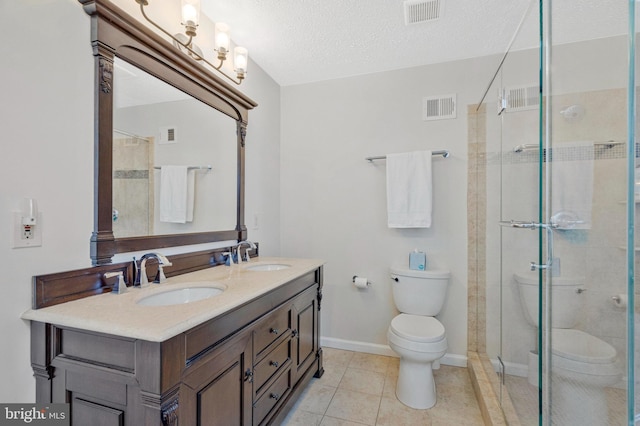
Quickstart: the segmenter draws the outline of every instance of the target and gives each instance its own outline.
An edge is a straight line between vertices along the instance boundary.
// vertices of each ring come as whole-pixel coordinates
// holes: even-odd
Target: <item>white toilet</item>
[[[607,405],[604,387],[613,385],[621,379],[621,373],[616,363],[617,352],[613,346],[583,331],[575,329],[584,304],[584,278],[552,277],[552,293],[551,368],[554,413],[560,418],[570,419],[580,425],[600,425],[607,424]],[[534,326],[538,327],[538,274],[515,274],[515,280],[518,285],[521,302],[527,321]],[[535,372],[529,375],[529,382],[537,387],[537,357],[533,353],[530,358],[530,369]]]
[[[428,270],[422,271],[392,266],[390,270],[392,282],[393,296],[397,308],[401,313],[392,319],[388,332],[388,341],[390,346],[400,357],[400,367],[395,396],[404,404],[415,409],[428,409],[436,404],[436,392],[432,369],[446,353],[447,343],[444,326],[434,317],[440,312],[445,300],[450,275],[449,271]]]

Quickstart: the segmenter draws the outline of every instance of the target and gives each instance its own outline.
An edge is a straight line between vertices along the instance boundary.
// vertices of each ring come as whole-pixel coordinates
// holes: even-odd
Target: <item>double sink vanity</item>
[[[72,425],[135,426],[214,426],[279,424],[311,378],[323,375],[322,352],[319,343],[323,272],[322,260],[260,257],[257,245],[249,262],[227,266],[224,261],[249,238],[245,222],[245,154],[248,114],[258,104],[181,48],[181,42],[166,31],[162,36],[143,10],[149,1],[131,0],[141,6],[138,20],[108,0],[77,0],[90,17],[94,75],[94,227],[89,244],[92,267],[33,277],[33,307],[22,316],[31,322],[31,362],[36,382],[36,403],[70,403]],[[206,171],[195,177],[193,219],[178,223],[160,219],[157,196],[164,165]],[[174,98],[161,100],[134,91],[153,82],[153,95],[179,91],[179,109]],[[134,254],[183,246],[183,251],[164,262],[162,256],[151,252],[136,260]],[[177,141],[162,144],[166,125],[187,129]],[[159,284],[137,287],[138,278],[156,274],[162,282],[164,265],[169,279]],[[133,155],[123,148],[144,147],[145,164],[128,164]],[[120,105],[119,98],[134,97],[140,105]],[[116,254],[131,262],[113,263]],[[158,262],[147,264],[154,254]]]
[[[250,425],[277,424],[285,415],[301,391],[314,375],[318,378],[322,373],[322,352],[319,346],[319,321],[322,284],[322,261],[313,259],[273,258],[254,258],[249,262],[228,266],[222,265],[170,277],[166,282],[141,288],[130,288],[123,294],[109,292],[26,312],[22,317],[32,321],[32,363],[36,377],[38,402],[67,402],[71,404],[73,425]]]

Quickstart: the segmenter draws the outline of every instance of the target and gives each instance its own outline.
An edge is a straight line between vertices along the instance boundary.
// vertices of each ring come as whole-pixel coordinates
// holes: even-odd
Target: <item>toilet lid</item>
[[[596,337],[582,331],[574,329],[552,329],[552,354],[561,357],[582,362],[603,364],[612,362],[616,356],[616,351],[614,347]]]
[[[407,314],[401,314],[392,319],[390,326],[391,330],[400,337],[416,342],[434,342],[442,340],[445,335],[445,330],[442,324],[436,318],[431,317]]]

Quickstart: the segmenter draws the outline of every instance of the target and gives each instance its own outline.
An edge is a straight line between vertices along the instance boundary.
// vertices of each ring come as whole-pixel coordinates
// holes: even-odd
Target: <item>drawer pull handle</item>
[[[279,330],[274,328],[270,328],[270,333],[278,335],[276,334],[279,334]]]
[[[244,380],[249,382],[250,383],[254,382],[253,381],[253,372],[250,370],[252,369],[247,369],[245,373],[245,377]]]
[[[270,365],[275,366],[273,367],[278,368],[279,364],[277,361],[270,361]]]
[[[270,399],[271,398],[277,401],[280,399],[280,395],[276,393],[271,393],[270,395]]]

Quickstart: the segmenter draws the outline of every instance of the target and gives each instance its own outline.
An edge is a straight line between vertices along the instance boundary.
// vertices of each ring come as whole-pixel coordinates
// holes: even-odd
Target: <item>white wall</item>
[[[467,140],[466,105],[478,102],[497,64],[496,58],[485,58],[395,71],[283,88],[282,105],[281,180],[282,254],[326,259],[324,297],[322,303],[322,334],[327,344],[388,354],[386,332],[391,319],[397,314],[392,298],[388,269],[392,263],[408,263],[408,254],[414,247],[426,251],[430,269],[449,269],[452,273],[447,303],[439,317],[447,331],[450,355],[466,356],[467,302]],[[388,229],[386,221],[385,161],[367,162],[364,157],[424,149],[447,149],[452,153],[450,158],[435,157],[433,164],[434,195],[433,222],[431,229],[411,230]],[[438,121],[421,121],[422,98],[426,96],[457,93],[457,119]],[[353,275],[367,276],[374,285],[362,292],[352,285]]]
[[[21,313],[31,307],[32,276],[91,266],[89,255],[89,240],[93,226],[93,60],[90,42],[90,19],[76,0],[45,0],[41,1],[0,1],[0,33],[10,42],[1,45],[0,114],[3,129],[0,162],[0,277],[0,338],[3,343],[0,354],[0,402],[29,402],[35,399],[35,387],[30,364],[28,324],[20,319]],[[278,85],[251,62],[248,77],[240,89],[259,103],[259,107],[250,113],[247,143],[247,217],[260,212],[260,230],[249,229],[249,238],[260,242],[263,254],[279,254],[279,164],[280,90]],[[43,247],[16,249],[10,248],[11,215],[25,196],[36,198],[42,215]]]

